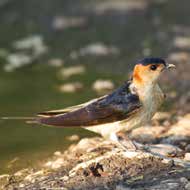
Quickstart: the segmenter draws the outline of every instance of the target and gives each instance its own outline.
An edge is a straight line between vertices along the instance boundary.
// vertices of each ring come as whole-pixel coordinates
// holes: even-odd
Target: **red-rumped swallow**
[[[126,132],[145,124],[150,121],[153,116],[162,103],[165,96],[157,82],[163,70],[170,68],[175,67],[175,65],[166,63],[165,59],[157,58],[146,58],[137,62],[134,68],[133,72],[132,79],[126,82],[120,87],[110,94],[104,96],[90,101],[83,104],[78,105],[70,107],[60,110],[56,110],[39,113],[36,117],[31,119],[31,122],[48,125],[62,127],[81,127],[99,134],[108,139],[118,142],[119,140],[116,134],[122,132]],[[28,118],[6,117],[3,119],[26,119]]]
[[[47,125],[63,127],[81,127],[99,134],[108,139],[115,140],[116,136],[115,134],[119,132],[126,132],[145,124],[150,121],[153,116],[162,103],[164,99],[164,94],[157,83],[160,76],[163,70],[176,66],[175,65],[166,63],[165,59],[157,58],[146,58],[141,60],[135,65],[133,73],[132,79],[126,82],[120,87],[110,94],[104,96],[97,99],[92,100],[83,104],[70,107],[61,110],[57,110],[44,112],[38,114],[36,119],[35,119],[38,123]]]

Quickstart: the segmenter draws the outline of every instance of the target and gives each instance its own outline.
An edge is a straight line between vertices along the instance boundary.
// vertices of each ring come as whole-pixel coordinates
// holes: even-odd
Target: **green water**
[[[69,1],[63,0],[49,1],[27,0],[15,1],[13,0],[1,7],[0,18],[0,47],[12,52],[11,46],[12,42],[21,38],[36,34],[42,35],[49,49],[48,53],[31,65],[19,69],[10,73],[5,72],[1,67],[0,72],[0,116],[32,116],[36,113],[46,110],[57,109],[81,103],[96,97],[98,95],[92,90],[91,86],[96,79],[112,79],[117,86],[129,77],[129,72],[132,68],[135,61],[144,56],[143,51],[146,48],[151,49],[150,55],[159,56],[165,56],[170,51],[168,42],[172,39],[171,27],[175,24],[189,24],[188,10],[184,9],[185,7],[177,1],[168,1],[162,4],[150,4],[146,11],[127,12],[113,11],[100,15],[87,10],[84,7],[93,1]],[[28,125],[21,121],[0,121],[0,173],[10,173],[22,168],[30,166],[34,166],[57,150],[64,151],[70,144],[66,137],[74,134],[78,134],[82,137],[95,135],[82,129],[64,129],[52,128],[35,125]],[[102,57],[90,56],[79,57],[77,60],[70,59],[68,55],[72,50],[76,50],[87,45],[96,42],[102,42],[108,45],[114,45],[120,49],[120,55]],[[50,25],[52,18],[56,15],[64,15],[73,16],[82,15],[88,18],[87,26],[80,28],[69,28],[59,32],[53,30]],[[81,64],[86,67],[85,75],[75,76],[65,80],[60,80],[58,76],[59,68],[50,67],[47,63],[48,59],[57,57],[64,60],[64,67]],[[78,81],[83,83],[85,88],[80,92],[68,94],[62,93],[58,90],[58,86],[66,82],[71,82]],[[159,32],[164,32],[165,38],[159,38]],[[158,25],[153,23],[156,17],[160,20]],[[6,63],[4,59],[0,59],[1,66]],[[183,12],[183,18],[179,16]]]
[[[83,76],[76,76],[63,81],[58,79],[57,74],[58,70],[45,65],[35,65],[29,68],[23,68],[12,73],[1,72],[0,85],[3,90],[0,94],[1,116],[32,116],[41,111],[60,108],[81,103],[96,97],[98,96],[92,89],[92,83],[98,78],[108,79],[112,78],[117,83],[122,77],[118,75],[113,75],[106,73],[97,73],[88,68],[87,71]],[[64,129],[47,127],[31,124],[32,125],[27,124],[23,121],[9,121],[5,120],[0,122],[0,148],[1,154],[0,158],[1,172],[10,172],[20,168],[35,164],[32,162],[39,162],[41,158],[45,158],[57,150],[63,151],[71,142],[65,139],[66,137],[75,134],[79,134],[80,137],[90,136],[95,135],[82,129]],[[75,93],[61,93],[58,89],[59,85],[68,81],[80,81],[85,87],[82,91]],[[15,159],[17,160],[11,166],[11,162]]]

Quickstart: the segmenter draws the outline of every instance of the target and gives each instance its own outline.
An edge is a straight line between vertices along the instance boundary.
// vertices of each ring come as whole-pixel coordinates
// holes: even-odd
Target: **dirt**
[[[190,162],[184,160],[182,154],[176,155],[174,157],[170,156],[152,154],[152,151],[138,150],[125,150],[109,141],[106,141],[101,138],[96,137],[96,138],[83,139],[76,144],[71,146],[68,150],[63,153],[57,152],[54,155],[51,159],[43,164],[40,169],[27,169],[16,172],[14,175],[8,175],[0,176],[0,184],[2,189],[12,190],[13,189],[25,190],[32,189],[67,189],[71,190],[88,189],[133,189],[188,189],[190,181]],[[165,146],[161,146],[162,152]],[[154,150],[154,153],[160,153]]]

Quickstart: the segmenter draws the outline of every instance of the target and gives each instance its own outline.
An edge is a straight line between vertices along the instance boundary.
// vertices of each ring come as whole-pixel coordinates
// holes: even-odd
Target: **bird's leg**
[[[121,144],[122,142],[123,146],[124,146],[128,149],[134,150],[138,150],[139,148],[136,143],[137,142],[132,141],[127,134],[119,132],[116,134]]]
[[[125,150],[135,150],[135,152],[138,148],[134,142],[131,142],[133,141],[129,139],[127,135],[120,133],[112,133],[110,136],[110,140],[117,144],[117,146]]]

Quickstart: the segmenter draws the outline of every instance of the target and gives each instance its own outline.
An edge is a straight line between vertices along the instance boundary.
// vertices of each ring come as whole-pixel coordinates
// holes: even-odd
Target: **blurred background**
[[[163,57],[168,61],[177,65],[176,71],[164,73],[160,82],[168,97],[161,110],[169,112],[173,116],[183,116],[190,112],[190,15],[189,10],[190,4],[189,0],[72,0],[31,0],[0,0],[0,116],[32,116],[41,111],[61,108],[81,103],[109,92],[115,88],[130,77],[132,69],[136,61],[144,57],[151,56]],[[10,173],[28,166],[36,165],[57,150],[63,151],[72,143],[82,137],[95,135],[82,129],[60,129],[26,124],[21,121],[4,121],[0,120],[0,173]]]

